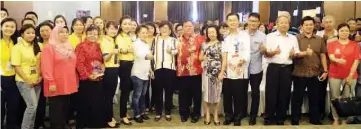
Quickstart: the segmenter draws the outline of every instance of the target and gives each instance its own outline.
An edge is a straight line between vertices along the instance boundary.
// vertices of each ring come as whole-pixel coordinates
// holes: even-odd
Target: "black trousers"
[[[295,76],[293,77],[294,81],[293,85],[294,83],[293,89],[291,106],[292,108],[291,113],[292,111],[292,121],[297,122],[301,119],[301,107],[303,103],[303,99],[305,92],[306,87],[309,100],[309,115],[310,119],[308,119],[312,122],[316,122],[319,121],[319,105],[318,101],[319,85],[319,81],[317,76],[313,77],[299,77]]]
[[[263,75],[263,71],[257,74],[250,74],[250,78],[249,81],[250,79],[251,91],[251,95],[252,99],[250,116],[253,117],[257,117],[259,109],[260,97],[260,86],[262,79]]]
[[[265,97],[266,101],[265,112],[265,121],[271,121],[284,122],[286,118],[287,112],[289,105],[291,89],[292,81],[292,65],[274,64],[272,63],[268,65],[266,76]]]
[[[164,104],[165,110],[165,114],[170,116],[172,107],[173,92],[173,88],[176,76],[176,71],[174,70],[166,69],[165,68],[161,69],[155,70],[155,81],[154,79],[155,85],[153,85],[152,89],[154,89],[153,95],[155,99],[156,116],[157,115],[162,115],[163,107],[163,96],[164,92],[162,91],[165,91],[165,102],[164,100],[165,106]]]
[[[104,93],[105,97],[104,113],[106,118],[107,123],[108,122],[111,122],[113,117],[113,98],[115,94],[118,82],[118,68],[116,67],[112,68],[106,68],[104,74],[103,81],[102,79]]]
[[[231,79],[225,78],[223,81],[223,103],[225,115],[225,120],[230,120],[234,119],[236,121],[240,121],[242,118],[247,116],[248,98],[248,79]]]
[[[120,61],[119,65],[120,65],[118,70],[120,81],[120,98],[119,102],[120,108],[120,118],[122,118],[126,117],[127,109],[127,103],[129,99],[130,93],[132,89],[131,71],[133,65],[133,61]]]
[[[86,128],[84,127],[91,128],[100,128],[104,127],[106,123],[104,113],[105,98],[103,92],[102,81],[81,80],[79,84],[79,88],[77,96],[78,98],[78,103],[77,120],[77,128]]]
[[[70,102],[70,95],[61,95],[59,96],[49,97],[49,109],[50,127],[52,129],[65,129],[65,128],[67,117],[68,110]]]
[[[183,117],[189,117],[190,115],[193,117],[199,117],[201,114],[202,91],[201,82],[201,75],[197,75],[195,76],[185,76],[179,77],[179,85],[180,83],[179,92],[179,112],[182,118]],[[193,101],[193,109],[191,114],[190,109],[190,108],[192,104]]]
[[[67,116],[67,121],[71,120],[75,120],[76,119],[76,115],[74,114],[77,114],[78,106],[78,99],[77,101],[78,97],[77,96],[78,92],[74,93],[70,95],[70,100]]]
[[[320,83],[318,87],[319,87],[318,91],[319,92],[318,95],[319,102],[318,100],[319,106],[319,110],[321,118],[322,119],[328,114],[325,114],[325,110],[326,106],[325,107],[326,101],[327,87],[328,83],[328,79],[325,80],[321,82]]]
[[[23,118],[19,118],[20,115],[19,112],[19,103],[22,101],[20,101],[22,98],[16,84],[15,80],[15,76],[1,76],[1,128],[4,128],[5,115],[6,117],[6,125],[7,129],[9,129],[20,128],[21,122],[18,120]]]
[[[45,126],[44,125],[45,114],[46,108],[46,97],[44,95],[43,86],[43,82],[39,85],[41,85],[41,90],[38,102],[38,105],[36,114],[35,127]]]

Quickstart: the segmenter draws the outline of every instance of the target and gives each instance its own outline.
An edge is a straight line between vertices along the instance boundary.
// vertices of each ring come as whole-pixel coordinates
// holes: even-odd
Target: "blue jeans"
[[[33,129],[34,127],[38,103],[39,98],[40,94],[41,87],[40,86],[28,87],[30,86],[23,82],[16,82],[18,88],[20,93],[26,104],[26,106],[27,106],[25,111],[24,114],[21,127],[23,129]]]
[[[134,91],[133,90],[132,107],[134,112],[134,116],[137,117],[138,117],[143,114],[144,114],[145,110],[145,97],[147,89],[148,81],[149,80],[143,80],[135,76],[132,76],[131,78],[133,83],[133,87]]]

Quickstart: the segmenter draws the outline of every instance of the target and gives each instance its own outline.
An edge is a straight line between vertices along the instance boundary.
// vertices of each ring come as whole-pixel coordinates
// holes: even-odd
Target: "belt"
[[[273,65],[281,67],[288,67],[293,65],[291,64],[282,64],[270,63],[270,65]]]

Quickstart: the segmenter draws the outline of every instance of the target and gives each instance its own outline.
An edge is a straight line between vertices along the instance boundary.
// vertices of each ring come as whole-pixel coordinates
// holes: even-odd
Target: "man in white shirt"
[[[286,118],[287,109],[289,105],[292,81],[292,66],[293,62],[292,60],[299,52],[299,48],[297,38],[293,35],[287,33],[290,26],[290,19],[285,16],[279,16],[276,22],[278,29],[276,32],[271,33],[267,35],[266,40],[265,47],[262,47],[261,50],[265,55],[269,64],[267,69],[266,78],[266,88],[265,86],[266,98],[265,120],[264,125],[271,125],[276,123],[278,125],[283,125]]]
[[[230,29],[230,33],[226,37],[222,48],[222,52],[227,52],[227,63],[226,76],[223,82],[223,101],[224,107],[225,117],[224,125],[228,125],[234,122],[234,126],[241,126],[241,119],[247,116],[248,98],[247,99],[248,93],[248,85],[249,73],[248,69],[250,61],[250,38],[248,34],[242,31],[238,30],[239,18],[238,14],[234,13],[227,14],[227,23]]]

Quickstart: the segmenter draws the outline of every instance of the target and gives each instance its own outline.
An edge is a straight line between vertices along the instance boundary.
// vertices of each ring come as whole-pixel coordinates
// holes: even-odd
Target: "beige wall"
[[[104,20],[108,21],[112,20],[117,22],[117,24],[119,20],[122,16],[122,2],[120,1],[101,1],[100,6],[101,4],[100,10],[101,8],[100,14],[101,12],[101,16]]]
[[[335,17],[336,23],[337,24],[339,24],[346,21],[346,20],[350,18],[354,18],[355,14],[355,2],[353,1],[325,1],[324,4],[325,14],[327,15],[331,15]],[[357,6],[358,10],[359,10],[361,9],[361,6]],[[360,2],[357,3],[360,4]],[[361,11],[360,11],[357,13],[361,12]],[[360,15],[359,13],[358,15]]]
[[[168,19],[167,8],[168,10],[167,5],[167,1],[154,1],[154,15],[155,15],[154,17],[155,21],[161,20],[159,21],[166,20]]]
[[[361,18],[361,1],[357,1],[356,4],[356,18]]]
[[[259,1],[259,13],[261,17],[261,23],[265,24],[269,22],[269,18],[270,14],[269,12],[270,8],[270,2],[268,1]]]
[[[24,17],[25,13],[29,11],[33,11],[33,2],[29,1],[4,1],[4,8],[6,8],[8,10],[9,14],[9,16],[13,18],[17,21],[18,27],[21,27],[21,21]],[[21,9],[19,8],[20,6],[21,8]]]

